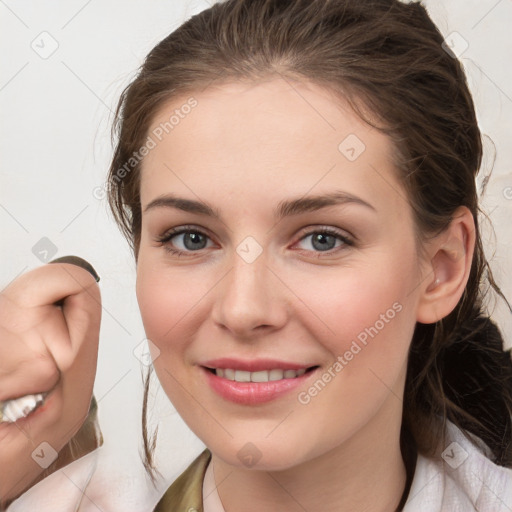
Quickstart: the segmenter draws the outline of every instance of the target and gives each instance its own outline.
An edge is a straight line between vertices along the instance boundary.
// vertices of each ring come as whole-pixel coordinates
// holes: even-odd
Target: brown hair
[[[489,446],[493,462],[512,468],[512,361],[496,326],[483,313],[483,298],[491,287],[506,301],[495,282],[484,254],[478,226],[479,209],[475,178],[482,162],[482,144],[473,102],[460,62],[443,42],[443,37],[420,2],[401,3],[397,0],[227,0],[195,15],[151,50],[134,81],[124,90],[118,105],[114,126],[117,142],[109,176],[109,203],[117,222],[132,245],[137,259],[141,226],[141,209],[139,193],[140,163],[135,162],[120,180],[119,171],[145,142],[152,119],[163,103],[176,96],[197,91],[214,81],[222,83],[238,80],[254,81],[274,75],[317,83],[346,98],[363,119],[388,135],[394,143],[396,164],[413,210],[419,239],[424,240],[448,227],[457,208],[463,204],[472,211],[476,227],[476,245],[467,287],[452,314],[434,324],[417,324],[410,347],[404,398],[401,443],[403,454],[420,452],[428,456],[439,455],[439,446],[443,446],[446,419],[482,439]],[[150,443],[145,429],[149,376],[145,379],[144,433],[145,465],[152,475],[154,440]],[[365,118],[364,111],[378,116],[378,124]]]

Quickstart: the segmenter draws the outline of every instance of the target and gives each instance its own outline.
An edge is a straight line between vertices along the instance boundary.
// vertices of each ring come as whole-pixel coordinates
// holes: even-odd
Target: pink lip
[[[284,378],[279,380],[259,383],[249,382],[238,382],[223,378],[218,376],[204,367],[199,367],[211,388],[219,395],[225,399],[238,404],[251,405],[265,403],[280,397],[289,392],[304,384],[316,370],[308,371],[301,376],[289,379]],[[273,368],[286,369],[279,365],[271,367]],[[236,369],[243,369],[239,366],[235,366]],[[232,368],[232,366],[224,366],[227,368]],[[294,368],[285,368],[288,369],[296,369]],[[214,367],[219,369],[219,366]],[[269,368],[267,365],[265,369]]]
[[[254,372],[259,371],[276,369],[291,370],[307,369],[315,365],[312,364],[307,365],[270,359],[246,360],[246,361],[234,358],[219,358],[201,363],[201,366],[212,368],[227,369],[225,368]]]

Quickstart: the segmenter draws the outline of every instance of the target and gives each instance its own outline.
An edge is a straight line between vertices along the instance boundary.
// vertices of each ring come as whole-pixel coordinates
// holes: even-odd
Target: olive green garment
[[[204,478],[208,464],[211,458],[211,452],[206,448],[172,484],[162,497],[156,506],[153,512],[203,512],[203,494],[202,490]]]

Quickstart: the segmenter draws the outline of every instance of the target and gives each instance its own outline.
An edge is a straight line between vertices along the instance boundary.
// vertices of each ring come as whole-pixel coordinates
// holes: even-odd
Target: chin
[[[245,439],[240,441],[232,440],[229,444],[225,443],[205,443],[210,451],[226,463],[233,467],[257,470],[272,471],[279,471],[286,470],[301,464],[306,460],[305,454],[299,453],[297,448],[303,443],[300,439],[293,445],[284,446],[281,442],[271,442],[267,439],[257,440],[253,442],[248,441],[246,436]]]

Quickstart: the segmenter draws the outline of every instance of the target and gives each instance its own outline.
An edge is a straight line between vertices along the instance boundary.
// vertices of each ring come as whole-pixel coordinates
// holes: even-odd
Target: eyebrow
[[[280,220],[286,217],[319,210],[330,206],[350,204],[363,206],[376,212],[376,208],[369,203],[358,197],[343,191],[335,191],[331,193],[320,195],[312,195],[299,198],[286,200],[279,202],[273,213],[275,219]],[[220,211],[205,202],[178,197],[172,194],[168,194],[154,199],[144,208],[144,212],[158,208],[173,208],[190,213],[209,216],[219,220],[223,219],[222,218]]]

